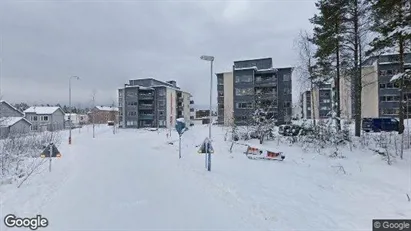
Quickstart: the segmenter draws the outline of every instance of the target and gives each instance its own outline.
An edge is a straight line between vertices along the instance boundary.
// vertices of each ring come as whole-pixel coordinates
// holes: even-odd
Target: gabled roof
[[[40,106],[32,106],[24,111],[24,113],[28,113],[43,114],[48,115],[52,114],[58,110],[60,110],[65,114],[63,110],[59,107],[53,106],[54,107]]]
[[[24,113],[19,110],[13,106],[9,103],[3,100],[0,100],[0,103],[4,103],[11,108],[19,113],[23,116],[24,116]]]
[[[30,122],[26,119],[23,117],[0,117],[0,127],[9,127],[15,124],[21,120],[24,120],[25,121],[31,125],[31,122]]]
[[[118,111],[118,108],[117,107],[105,106],[96,106],[97,109],[101,111]]]

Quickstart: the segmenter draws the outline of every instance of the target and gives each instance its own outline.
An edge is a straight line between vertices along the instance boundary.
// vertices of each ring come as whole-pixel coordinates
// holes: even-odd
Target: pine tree
[[[312,18],[310,22],[314,24],[314,31],[313,42],[318,48],[315,55],[317,59],[317,69],[319,73],[325,77],[334,76],[334,98],[333,109],[334,111],[333,116],[336,120],[337,130],[341,130],[340,117],[340,87],[341,63],[341,53],[343,45],[343,35],[345,31],[344,17],[346,13],[347,8],[345,0],[320,0],[315,4],[320,13]]]
[[[369,22],[368,18],[370,9],[367,0],[347,0],[347,9],[345,17],[345,29],[346,29],[344,37],[344,49],[347,53],[348,57],[347,63],[345,67],[346,72],[346,76],[354,87],[350,89],[355,93],[350,96],[354,100],[355,122],[355,136],[361,136],[361,113],[362,103],[361,99],[362,95],[362,63],[364,42],[369,31]]]
[[[410,8],[411,2],[410,0],[368,0],[371,4],[372,8],[373,25],[371,29],[379,34],[371,43],[372,48],[369,53],[376,52],[383,52],[388,50],[398,52],[399,54],[399,72],[404,75],[396,80],[399,84],[400,92],[399,113],[400,127],[399,134],[402,134],[404,130],[404,90],[406,87],[404,80],[405,73],[404,64],[405,53],[408,48],[409,50],[409,44],[411,37],[411,12]]]

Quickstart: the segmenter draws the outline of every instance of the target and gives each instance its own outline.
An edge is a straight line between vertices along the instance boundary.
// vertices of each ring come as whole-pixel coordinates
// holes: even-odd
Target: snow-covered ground
[[[48,172],[48,164],[42,165],[42,171],[34,175],[18,189],[13,185],[0,185],[0,214],[2,218],[11,213],[19,217],[33,217],[39,214],[48,219],[51,224],[45,230],[61,231],[70,230],[215,230],[357,230],[371,230],[371,219],[390,218],[403,219],[411,217],[411,204],[406,197],[411,194],[411,173],[409,152],[406,152],[405,158],[390,166],[381,160],[381,156],[370,152],[344,151],[345,159],[331,158],[312,152],[303,152],[300,147],[278,144],[274,141],[265,142],[263,147],[284,152],[286,158],[284,162],[247,159],[243,153],[247,147],[240,145],[234,145],[232,154],[228,151],[231,143],[224,141],[225,129],[215,126],[212,131],[214,151],[210,173],[205,168],[204,155],[197,153],[198,147],[208,134],[208,126],[194,125],[182,136],[182,158],[178,159],[178,136],[174,130],[171,138],[167,138],[167,131],[129,130],[120,130],[114,135],[111,127],[98,127],[96,138],[92,138],[91,129],[82,128],[81,133],[73,132],[73,143],[70,147],[65,141],[59,148],[63,157],[52,162],[52,171]],[[1,223],[0,230],[9,230]],[[252,140],[248,142],[255,145],[258,140]]]

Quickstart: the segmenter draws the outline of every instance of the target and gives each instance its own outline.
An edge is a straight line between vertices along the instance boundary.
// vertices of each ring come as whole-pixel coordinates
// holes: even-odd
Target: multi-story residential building
[[[170,128],[175,126],[175,120],[178,118],[184,118],[187,123],[190,123],[191,111],[190,106],[195,102],[191,100],[191,94],[180,89],[174,81],[163,82],[152,78],[145,78],[141,79],[129,80],[129,83],[122,88],[118,90],[119,108],[119,125],[123,128],[159,127],[165,127]]]
[[[243,125],[250,124],[253,113],[258,109],[262,109],[267,112],[267,117],[273,118],[280,124],[291,121],[292,111],[292,84],[291,77],[293,68],[273,68],[272,58],[263,58],[261,59],[256,59],[239,61],[235,61],[232,72],[226,73],[217,73],[217,79],[218,101],[218,122],[227,125],[234,123],[238,125]]]
[[[311,91],[306,91],[302,93],[301,97],[301,101],[302,115],[303,119],[325,119],[331,117],[332,105],[332,85],[327,83],[328,84],[322,84],[314,87]]]
[[[364,62],[362,72],[362,93],[361,98],[362,102],[361,113],[362,118],[369,117],[397,117],[399,112],[399,107],[400,93],[397,84],[390,82],[392,77],[399,72],[399,54],[384,54],[386,55],[375,56],[368,59]],[[340,91],[341,107],[341,112],[342,118],[348,118],[353,119],[355,115],[354,101],[355,101],[353,80],[346,78],[341,78],[340,85],[342,90]],[[411,69],[411,53],[407,53],[405,56],[405,69]],[[408,98],[409,106],[408,111],[411,112],[411,96],[409,92],[404,93],[404,101]]]

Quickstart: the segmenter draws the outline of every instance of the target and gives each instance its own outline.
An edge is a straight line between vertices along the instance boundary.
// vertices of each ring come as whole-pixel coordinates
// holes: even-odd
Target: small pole
[[[181,135],[179,135],[179,157],[181,160]]]
[[[49,172],[51,172],[52,159],[53,151],[53,145],[51,142],[50,146],[50,150],[49,161]]]
[[[209,151],[210,147],[208,144],[207,157],[208,155],[208,165],[206,166],[208,166],[207,170],[210,171],[211,171],[211,152]]]
[[[204,152],[205,156],[205,167],[207,170],[208,166],[208,157],[207,153],[208,149],[208,144],[207,139],[204,145],[205,145],[205,154]]]

